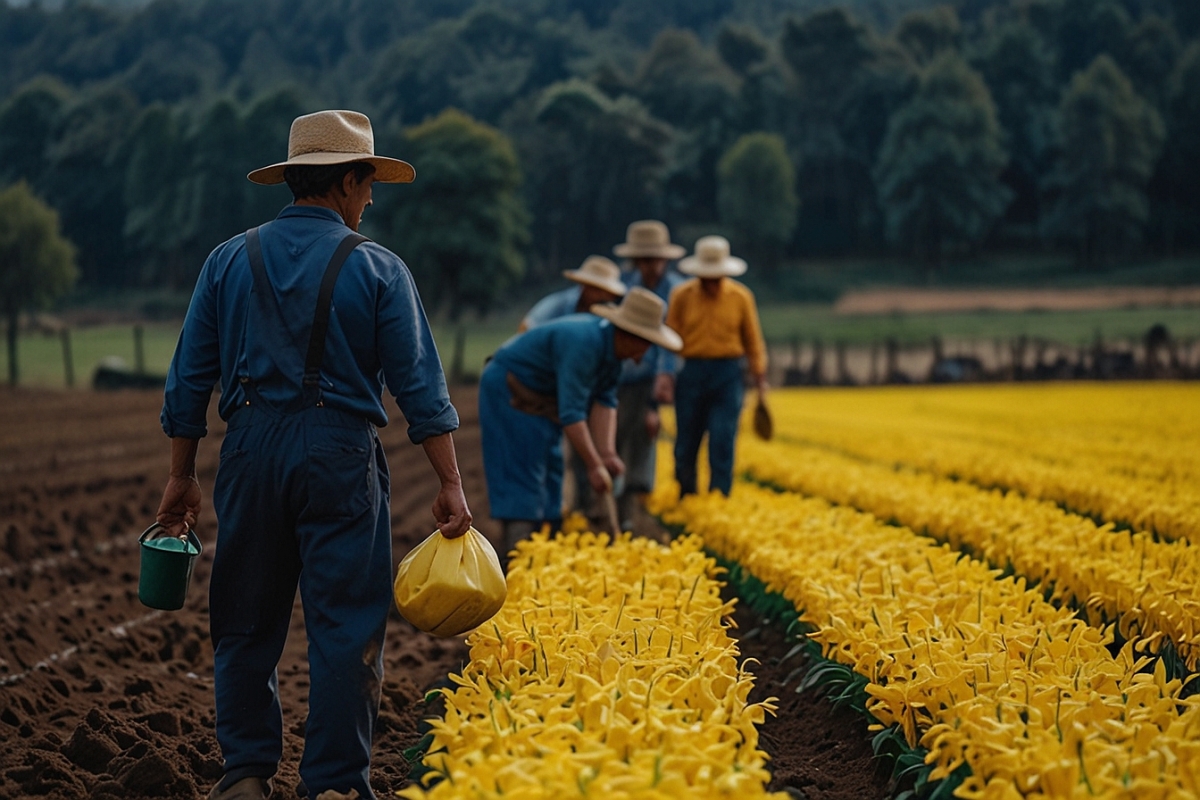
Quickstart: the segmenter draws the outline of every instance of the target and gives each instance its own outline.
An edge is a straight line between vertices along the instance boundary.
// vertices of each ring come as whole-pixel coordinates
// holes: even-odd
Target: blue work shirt
[[[207,432],[206,415],[211,393],[218,379],[223,388],[218,411],[226,422],[248,398],[238,378],[249,376],[266,402],[283,409],[301,395],[304,365],[320,282],[335,248],[350,231],[336,211],[322,207],[289,205],[260,232],[265,269],[288,330],[279,330],[265,314],[254,313],[259,302],[251,295],[254,283],[242,233],[215,248],[199,275],[168,375],[161,421],[169,437],[202,438]],[[389,421],[381,397],[386,384],[409,424],[408,435],[414,443],[458,428],[459,418],[450,400],[440,359],[412,275],[399,257],[376,243],[364,242],[351,252],[336,282],[320,379],[323,405],[354,414],[383,427]]]
[[[598,402],[610,408],[617,407],[616,387],[621,365],[614,352],[614,327],[609,321],[591,314],[579,313],[562,317],[513,337],[498,349],[494,357],[497,365],[512,373],[522,385],[541,394],[557,396],[559,422],[564,426],[587,419],[593,402]]]
[[[537,302],[523,318],[523,324],[527,330],[555,319],[572,314],[577,313],[576,309],[582,293],[582,286],[574,283],[571,287],[549,294]]]
[[[628,359],[623,365],[620,380],[621,386],[653,380],[657,374],[669,374],[674,376],[678,370],[679,364],[677,356],[671,351],[653,344],[643,358],[640,365]],[[687,278],[679,273],[668,269],[663,274],[656,287],[652,290],[664,303],[664,307],[669,301],[670,292],[677,286],[685,282]],[[635,269],[622,273],[622,281],[630,288],[637,286],[644,286],[640,270]]]

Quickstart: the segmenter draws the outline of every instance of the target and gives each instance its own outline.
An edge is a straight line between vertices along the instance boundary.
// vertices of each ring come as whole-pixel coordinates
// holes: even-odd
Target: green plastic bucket
[[[166,535],[166,529],[156,522],[142,533],[139,539],[140,549],[140,565],[138,595],[140,602],[151,608],[166,610],[176,610],[183,607],[195,560],[202,551],[202,544],[190,528],[183,537]]]

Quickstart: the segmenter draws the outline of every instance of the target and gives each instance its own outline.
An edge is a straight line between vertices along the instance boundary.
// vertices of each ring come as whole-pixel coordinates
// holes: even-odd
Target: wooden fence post
[[[60,331],[60,341],[61,341],[64,370],[65,385],[69,388],[73,388],[75,384],[75,376],[70,329],[64,326]]]
[[[139,323],[133,326],[134,348],[135,373],[139,375],[144,374],[145,370],[144,345],[144,332],[143,328]]]

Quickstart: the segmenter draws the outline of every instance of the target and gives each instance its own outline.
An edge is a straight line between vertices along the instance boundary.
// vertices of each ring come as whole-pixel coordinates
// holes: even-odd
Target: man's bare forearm
[[[171,457],[169,475],[176,478],[194,478],[196,474],[195,462],[199,443],[199,439],[179,437],[171,437]]]
[[[443,486],[461,486],[461,475],[457,464],[456,453],[451,432],[426,438],[421,444],[430,463]]]
[[[616,409],[608,407],[597,402],[591,409],[588,422],[589,430],[598,451],[603,458],[616,454],[616,445],[615,441],[617,413]]]
[[[563,430],[572,447],[589,469],[601,463],[602,459],[596,447],[588,427],[588,421],[583,420],[564,426]]]

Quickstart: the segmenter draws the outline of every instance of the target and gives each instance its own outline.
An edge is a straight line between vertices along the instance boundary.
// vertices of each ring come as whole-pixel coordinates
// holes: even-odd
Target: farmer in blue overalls
[[[590,487],[599,494],[611,491],[613,477],[624,473],[624,465],[615,450],[616,390],[623,359],[640,360],[652,344],[676,351],[681,345],[680,337],[662,323],[666,305],[650,291],[640,288],[628,292],[619,306],[594,306],[591,314],[572,314],[534,328],[507,341],[484,369],[478,396],[483,455],[491,515],[502,522],[505,551],[547,522],[555,530],[561,523],[561,470],[552,469],[563,433],[585,464]]]
[[[267,796],[282,753],[282,722],[275,671],[286,637],[298,584],[309,644],[310,692],[299,792],[323,800],[374,797],[369,782],[371,744],[380,696],[385,625],[391,603],[391,535],[388,467],[375,429],[389,421],[381,397],[386,385],[408,422],[409,439],[422,445],[442,485],[432,509],[443,536],[460,537],[471,523],[450,434],[459,424],[412,276],[398,256],[356,233],[374,182],[411,182],[415,173],[408,163],[375,155],[370,121],[358,112],[327,111],[296,118],[289,137],[288,161],[254,171],[247,177],[259,184],[287,183],[296,199],[274,221],[239,235],[213,250],[200,274],[167,380],[161,424],[171,440],[171,471],[157,519],[175,533],[195,524],[201,502],[194,461],[214,383],[223,386],[218,411],[227,424],[213,501],[220,527],[210,585],[217,737],[224,759],[224,776],[208,795],[215,800],[258,800]]]

